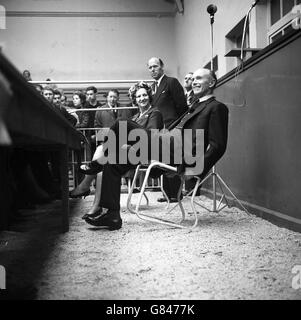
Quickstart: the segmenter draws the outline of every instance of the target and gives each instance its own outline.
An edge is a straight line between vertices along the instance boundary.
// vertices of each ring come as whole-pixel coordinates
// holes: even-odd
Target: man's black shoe
[[[108,212],[99,216],[92,218],[94,217],[87,217],[85,220],[87,223],[93,226],[100,227],[105,227],[109,229],[110,230],[117,230],[121,228],[122,226],[122,220],[119,216],[119,212],[115,211],[112,211],[108,210]]]

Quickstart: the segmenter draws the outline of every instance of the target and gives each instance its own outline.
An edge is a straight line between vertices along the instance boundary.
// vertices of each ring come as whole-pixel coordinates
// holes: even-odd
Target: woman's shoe
[[[95,218],[100,215],[102,214],[102,210],[101,206],[98,210],[93,213],[89,214],[84,214],[86,215],[82,216],[82,219],[85,220],[88,218]]]
[[[86,191],[79,193],[81,192],[77,193],[75,191],[76,189],[73,190],[69,192],[69,197],[72,198],[79,198],[84,197],[84,198],[90,195],[91,192],[90,189]]]
[[[91,161],[89,164],[83,165],[78,169],[78,171],[86,175],[95,175],[103,170],[103,165],[100,164],[96,161]]]

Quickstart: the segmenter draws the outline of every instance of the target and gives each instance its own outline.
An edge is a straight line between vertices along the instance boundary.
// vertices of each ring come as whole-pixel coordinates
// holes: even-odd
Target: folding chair
[[[139,178],[139,174],[143,172],[146,172],[148,167],[143,165],[139,165],[134,171],[134,176],[128,179],[128,192],[127,207],[131,206],[131,199],[133,192],[134,194],[133,190],[136,188],[137,190],[136,183],[137,179]],[[160,190],[165,198],[167,202],[166,209],[169,207],[170,200],[167,195],[163,188],[163,178],[161,175],[160,179],[160,183],[159,186]],[[147,204],[148,207],[149,205],[149,200],[145,192],[147,187],[148,182],[148,178],[146,181],[146,183],[143,195],[146,200]],[[141,185],[139,188],[141,192]]]
[[[171,213],[178,205],[181,211],[182,216],[179,223],[172,221],[163,219],[153,216],[148,215],[140,212],[140,206],[147,182],[150,175],[151,171],[154,167],[158,167],[164,170],[166,170],[177,174],[177,168],[163,163],[158,161],[152,161],[150,165],[147,167],[144,180],[138,197],[138,200],[134,210],[131,204],[131,201],[134,185],[141,167],[139,164],[136,169],[132,184],[131,189],[128,196],[127,205],[128,210],[132,213],[137,215],[137,217],[143,220],[154,222],[178,228],[188,229],[192,229],[196,227],[198,222],[197,212],[194,204],[197,191],[200,184],[200,178],[196,177],[197,182],[194,188],[188,195],[181,199],[181,192],[185,180],[185,176],[181,176],[181,184],[177,195],[178,203],[171,208],[167,213]],[[194,221],[192,225],[188,226],[182,225],[182,223],[185,219],[185,210],[183,206],[182,202],[189,194],[192,194],[190,203],[194,214]],[[163,189],[161,183],[161,189],[165,197],[168,198]]]

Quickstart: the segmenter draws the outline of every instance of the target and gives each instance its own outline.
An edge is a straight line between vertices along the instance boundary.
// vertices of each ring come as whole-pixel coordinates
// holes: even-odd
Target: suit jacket
[[[95,112],[93,111],[82,111],[77,113],[79,119],[79,123],[75,126],[78,128],[89,128],[93,127],[94,122]],[[81,108],[85,109],[88,108],[94,108],[87,102],[83,104]]]
[[[136,122],[137,123],[142,127],[148,130],[151,129],[163,129],[164,126],[163,119],[161,112],[156,108],[151,107],[153,108],[150,109],[139,118],[140,113],[137,114],[133,116],[131,120]]]
[[[117,111],[113,110],[101,110],[101,109],[109,107],[107,103],[105,105],[101,106],[99,111],[96,111],[94,125],[97,128],[107,128],[112,126],[116,120],[117,118]],[[118,103],[117,106],[118,108]]]
[[[180,125],[183,134],[183,129],[192,129],[195,134],[195,129],[204,129],[204,167],[203,172],[199,175],[202,179],[222,156],[226,150],[228,135],[228,108],[223,103],[216,101],[214,97],[213,97],[203,102],[195,102],[191,110],[190,110],[176,121],[175,121],[169,129],[171,130],[177,126]],[[192,150],[195,150],[196,146],[195,139],[192,140]],[[181,165],[179,171],[183,171],[185,166]]]
[[[96,112],[95,117],[94,126],[98,128],[108,128],[112,126],[117,119],[119,120],[123,120],[130,119],[133,115],[137,113],[137,110],[133,109],[124,109],[120,110],[100,110]],[[103,108],[109,108],[108,104],[106,102],[106,104],[100,107],[100,109]],[[121,106],[118,102],[117,104],[117,108]],[[128,105],[131,106],[133,105]]]
[[[187,109],[187,105],[185,96],[183,88],[177,79],[175,78],[164,75],[156,92],[153,96],[152,105],[157,108],[162,114],[165,126],[167,127],[174,121],[182,115]]]

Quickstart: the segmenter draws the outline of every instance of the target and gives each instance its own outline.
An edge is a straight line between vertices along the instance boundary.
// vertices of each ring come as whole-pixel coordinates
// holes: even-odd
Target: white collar
[[[199,97],[199,102],[203,102],[206,101],[211,98],[215,96],[212,94],[209,95],[204,96],[200,98]]]
[[[117,103],[115,107],[112,106],[108,103],[107,102],[108,107],[112,109],[112,108],[116,108],[117,107]]]

